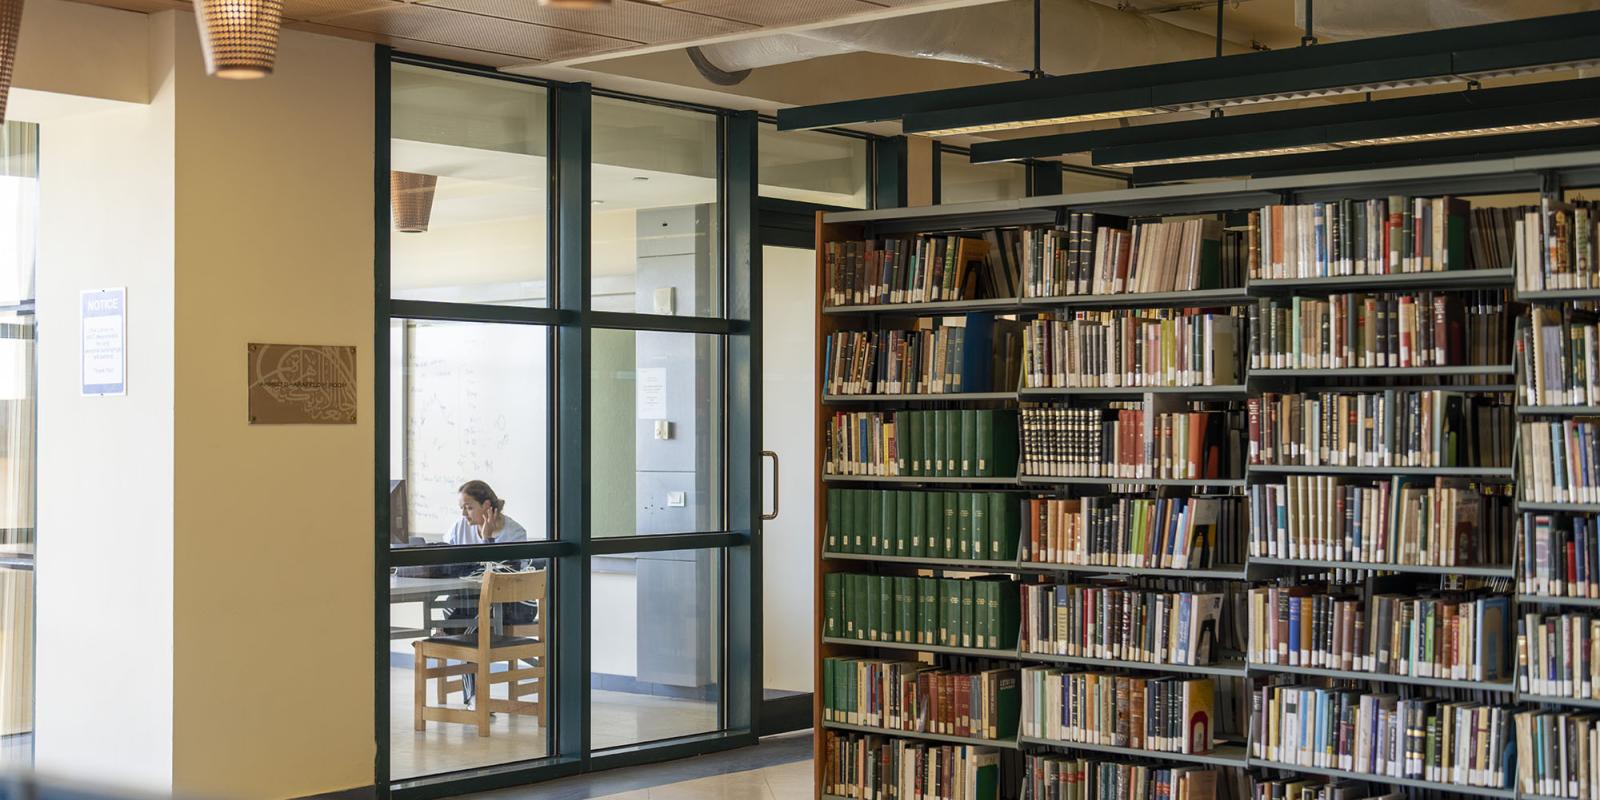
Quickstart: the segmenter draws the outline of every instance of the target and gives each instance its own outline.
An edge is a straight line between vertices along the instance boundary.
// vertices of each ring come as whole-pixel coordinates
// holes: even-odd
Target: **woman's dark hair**
[[[470,497],[479,503],[489,505],[497,511],[503,511],[506,502],[497,496],[492,488],[485,482],[481,480],[470,480],[461,486],[458,491]]]

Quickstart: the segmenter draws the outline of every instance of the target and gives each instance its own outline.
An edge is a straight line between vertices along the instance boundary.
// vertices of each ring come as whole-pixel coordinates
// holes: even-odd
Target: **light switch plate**
[[[681,508],[686,506],[686,496],[685,492],[680,491],[668,492],[667,501],[667,507]]]
[[[653,299],[654,313],[660,315],[675,315],[675,287],[661,287],[654,291]]]

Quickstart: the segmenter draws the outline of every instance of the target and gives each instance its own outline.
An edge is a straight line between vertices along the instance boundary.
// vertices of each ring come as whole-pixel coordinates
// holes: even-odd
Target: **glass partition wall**
[[[398,795],[437,796],[752,743],[759,665],[751,641],[760,631],[755,449],[759,340],[750,297],[760,295],[754,246],[756,119],[753,114],[684,107],[592,92],[587,86],[535,82],[384,53],[380,56],[378,306],[376,345],[390,366],[378,390],[389,433],[379,444],[378,507],[379,783]]]

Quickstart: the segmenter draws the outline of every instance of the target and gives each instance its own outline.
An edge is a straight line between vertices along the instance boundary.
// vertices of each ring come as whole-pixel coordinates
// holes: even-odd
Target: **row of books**
[[[1016,734],[1018,703],[1018,676],[1015,669],[997,668],[968,671],[944,669],[919,661],[829,657],[823,660],[823,720],[897,731],[929,733],[996,740],[1013,738]]]
[[[1209,665],[1217,659],[1224,594],[1220,592],[1161,591],[1130,586],[1098,584],[1022,584],[1020,650],[1027,653],[1176,665]]]
[[[1517,765],[1517,787],[1523,795],[1574,800],[1595,800],[1600,797],[1600,728],[1600,715],[1593,711],[1577,712],[1548,709],[1525,709],[1515,713]]]
[[[1510,788],[1512,759],[1510,721],[1514,709],[1472,701],[1454,701],[1432,698],[1401,698],[1396,695],[1300,685],[1276,685],[1260,688],[1253,701],[1252,757],[1290,765],[1335,769],[1371,775],[1376,782],[1388,777],[1495,788]]]
[[[1291,475],[1281,483],[1261,483],[1250,485],[1249,547],[1251,556],[1398,565],[1454,566],[1510,564],[1515,503],[1503,487],[1485,487],[1459,479],[1396,476],[1388,480],[1352,483],[1336,475]]]
[[[1523,380],[1520,391],[1527,405],[1600,405],[1600,322],[1594,312],[1569,307],[1553,308],[1534,305],[1529,307],[1527,315],[1518,320],[1515,342],[1518,363]]]
[[[1400,792],[1379,793],[1367,782],[1348,779],[1333,779],[1317,776],[1298,777],[1272,780],[1265,779],[1256,781],[1249,796],[1254,800],[1404,800],[1405,795]]]
[[[1223,770],[1213,767],[1164,765],[1077,757],[1059,754],[1025,755],[1021,795],[1022,800],[1218,800],[1220,787],[1226,788]]]
[[[1138,223],[1129,228],[1125,218],[1073,212],[1064,227],[1026,229],[1023,233],[1023,273],[1026,296],[1033,297],[1188,291],[1242,286],[1246,252],[1244,237],[1238,232],[1224,231],[1220,221],[1213,218]]]
[[[911,330],[838,331],[825,339],[823,392],[836,395],[882,394],[905,395],[997,391],[1015,389],[1022,342],[1021,323],[996,319],[993,315],[974,313],[952,318],[921,318]]]
[[[1526,420],[1520,423],[1520,477],[1519,486],[1523,499],[1536,502],[1569,503],[1600,503],[1600,418],[1578,418],[1559,420]]]
[[[1070,499],[1032,498],[1024,500],[1023,518],[1028,523],[1020,548],[1020,560],[1028,563],[1166,569],[1205,569],[1244,563],[1241,529],[1243,498],[1236,496],[1200,496],[1156,499],[1111,496]]]
[[[881,735],[827,731],[824,737],[824,752],[818,755],[823,765],[823,792],[832,796],[857,800],[1001,800],[1011,796],[1000,789],[1015,780],[1014,768],[1007,781],[1006,753],[994,747],[940,744]]]
[[[984,649],[1008,649],[1016,647],[1018,627],[1018,594],[1013,581],[995,576],[968,578],[883,575],[837,572],[824,575],[823,636],[862,640]]]
[[[1474,364],[1493,365],[1510,363],[1509,327],[1503,292],[1448,293],[1421,292],[1417,293],[1337,294],[1324,298],[1297,296],[1290,298],[1264,298],[1247,309],[1251,369],[1409,368]]]
[[[1468,269],[1470,251],[1485,255],[1500,248],[1469,247],[1468,226],[1471,208],[1465,200],[1452,197],[1393,197],[1364,200],[1339,200],[1306,204],[1266,206],[1248,216],[1252,243],[1249,272],[1252,279],[1282,279],[1425,272]]]
[[[1237,315],[1191,311],[1114,311],[1078,311],[1066,319],[1042,318],[1028,322],[1023,337],[1024,388],[1139,387],[1228,385],[1240,383],[1236,337],[1241,320]]]
[[[1020,527],[1021,501],[1017,495],[997,492],[936,492],[829,488],[827,492],[827,512],[826,551],[830,553],[864,554],[902,557],[1008,561],[1016,558]]]
[[[1600,598],[1600,534],[1593,519],[1583,515],[1562,515],[1523,511],[1519,542],[1522,567],[1518,570],[1518,592],[1549,597]]]
[[[965,409],[883,412],[836,412],[825,430],[824,473],[836,475],[962,477],[1008,477],[1017,474],[1017,412],[1013,410]]]
[[[1531,611],[1523,614],[1517,619],[1517,680],[1519,690],[1527,693],[1567,698],[1600,699],[1600,630],[1600,617],[1590,613],[1574,612],[1543,614]]]
[[[1111,408],[1075,408],[1059,405],[1026,406],[1022,410],[1022,471],[1026,476],[1146,479],[1221,479],[1238,476],[1234,454],[1240,452],[1238,413],[1214,410],[1155,412],[1138,405],[1124,403]]]
[[[1252,664],[1338,669],[1372,674],[1478,681],[1506,681],[1512,676],[1509,661],[1510,598],[1503,595],[1477,596],[1454,592],[1415,597],[1382,593],[1368,597],[1330,594],[1310,586],[1262,586],[1249,590],[1249,640],[1246,653]]]
[[[1212,679],[1169,676],[1150,677],[1102,672],[1069,671],[1051,667],[1024,667],[1021,671],[1021,728],[1023,735],[1055,741],[1115,746],[1157,752],[1204,754],[1212,751],[1216,740],[1216,690]]]
[[[824,248],[824,303],[830,306],[892,304],[1017,297],[1019,278],[1015,237],[1012,233],[1006,242],[1001,242],[1002,231],[989,231],[979,238],[939,234],[921,234],[910,237],[828,242]]]
[[[1250,463],[1258,465],[1412,467],[1508,466],[1512,440],[1511,408],[1496,397],[1443,390],[1411,390],[1391,389],[1373,392],[1269,393],[1247,400]]]
[[[1523,291],[1600,288],[1600,257],[1596,256],[1600,239],[1596,227],[1600,222],[1600,210],[1593,201],[1564,202],[1546,197],[1537,208],[1525,207],[1516,225],[1518,256],[1517,286]]]

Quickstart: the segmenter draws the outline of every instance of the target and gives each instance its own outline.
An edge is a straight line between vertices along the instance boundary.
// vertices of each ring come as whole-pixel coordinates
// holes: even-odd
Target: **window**
[[[863,209],[868,206],[868,143],[865,138],[815,131],[778,132],[775,125],[763,123],[759,129],[759,176],[761,196],[814,204]]]
[[[720,217],[718,198],[718,120],[716,115],[613,98],[593,99],[591,190],[591,303],[595,310],[662,315],[715,316],[722,312],[721,267],[719,263]]]
[[[38,211],[38,125],[12,121],[0,126],[0,771],[32,764],[34,600],[36,426],[35,281],[36,218]]]

